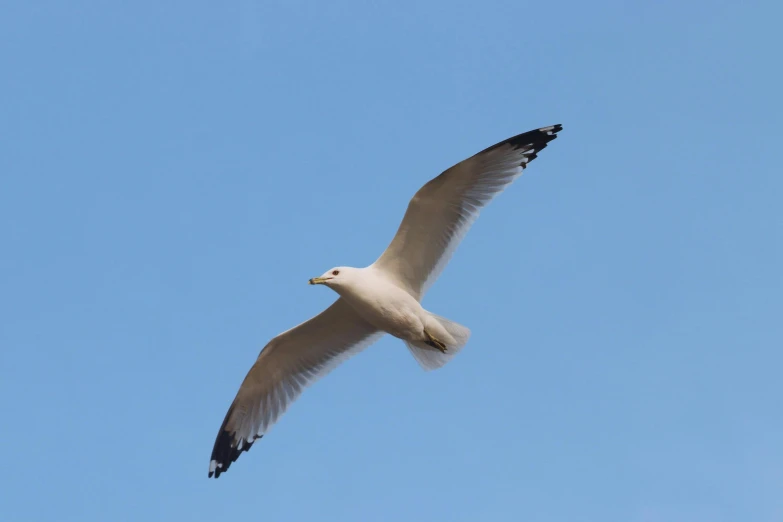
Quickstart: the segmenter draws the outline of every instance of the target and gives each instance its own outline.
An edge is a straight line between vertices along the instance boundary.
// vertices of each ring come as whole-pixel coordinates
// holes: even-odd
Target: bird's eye
[[[339,275],[339,270],[333,270],[332,273],[333,276],[335,276]]]

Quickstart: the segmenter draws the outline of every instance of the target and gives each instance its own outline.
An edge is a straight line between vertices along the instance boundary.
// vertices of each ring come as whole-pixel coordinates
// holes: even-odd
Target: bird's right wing
[[[247,375],[226,415],[215,442],[210,461],[209,477],[217,477],[228,469],[243,451],[248,451],[255,440],[263,436],[292,402],[297,398],[305,387],[324,375],[342,362],[379,339],[383,334],[361,318],[343,299],[339,298],[331,306],[315,317],[277,336],[266,345]]]
[[[395,236],[386,250],[373,265],[382,270],[413,295],[420,299],[441,272],[461,240],[486,204],[510,184],[550,141],[555,139],[562,126],[558,124],[526,132],[496,144],[448,169],[422,187],[413,197]]]

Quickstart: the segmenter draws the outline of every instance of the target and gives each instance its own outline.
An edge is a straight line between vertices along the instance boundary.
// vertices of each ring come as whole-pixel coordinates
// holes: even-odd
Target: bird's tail
[[[424,370],[433,370],[442,367],[454,357],[468,341],[471,333],[467,327],[434,314],[430,313],[430,320],[425,326],[430,333],[447,346],[445,353],[423,341],[410,342],[406,341],[407,346],[418,363]]]

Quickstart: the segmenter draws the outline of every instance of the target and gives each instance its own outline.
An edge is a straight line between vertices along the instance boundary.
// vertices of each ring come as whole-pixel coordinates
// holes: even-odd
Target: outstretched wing
[[[248,451],[256,439],[263,436],[292,402],[298,397],[304,388],[333,369],[342,362],[373,343],[384,334],[362,319],[341,297],[320,314],[272,339],[264,348],[243,382],[219,430],[212,453],[209,469],[209,477],[219,477],[243,451]]]
[[[524,133],[494,145],[450,168],[423,186],[411,200],[401,224],[393,240],[374,265],[382,269],[412,294],[420,299],[448,262],[454,251],[484,206],[522,173],[524,168],[554,139],[563,126],[558,124]]]

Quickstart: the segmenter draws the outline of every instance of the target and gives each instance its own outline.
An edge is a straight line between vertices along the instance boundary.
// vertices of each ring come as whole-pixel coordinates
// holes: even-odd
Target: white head
[[[313,278],[309,280],[309,284],[313,285],[322,284],[332,289],[336,289],[346,285],[353,279],[359,269],[348,267],[334,267],[323,274],[322,276]]]

